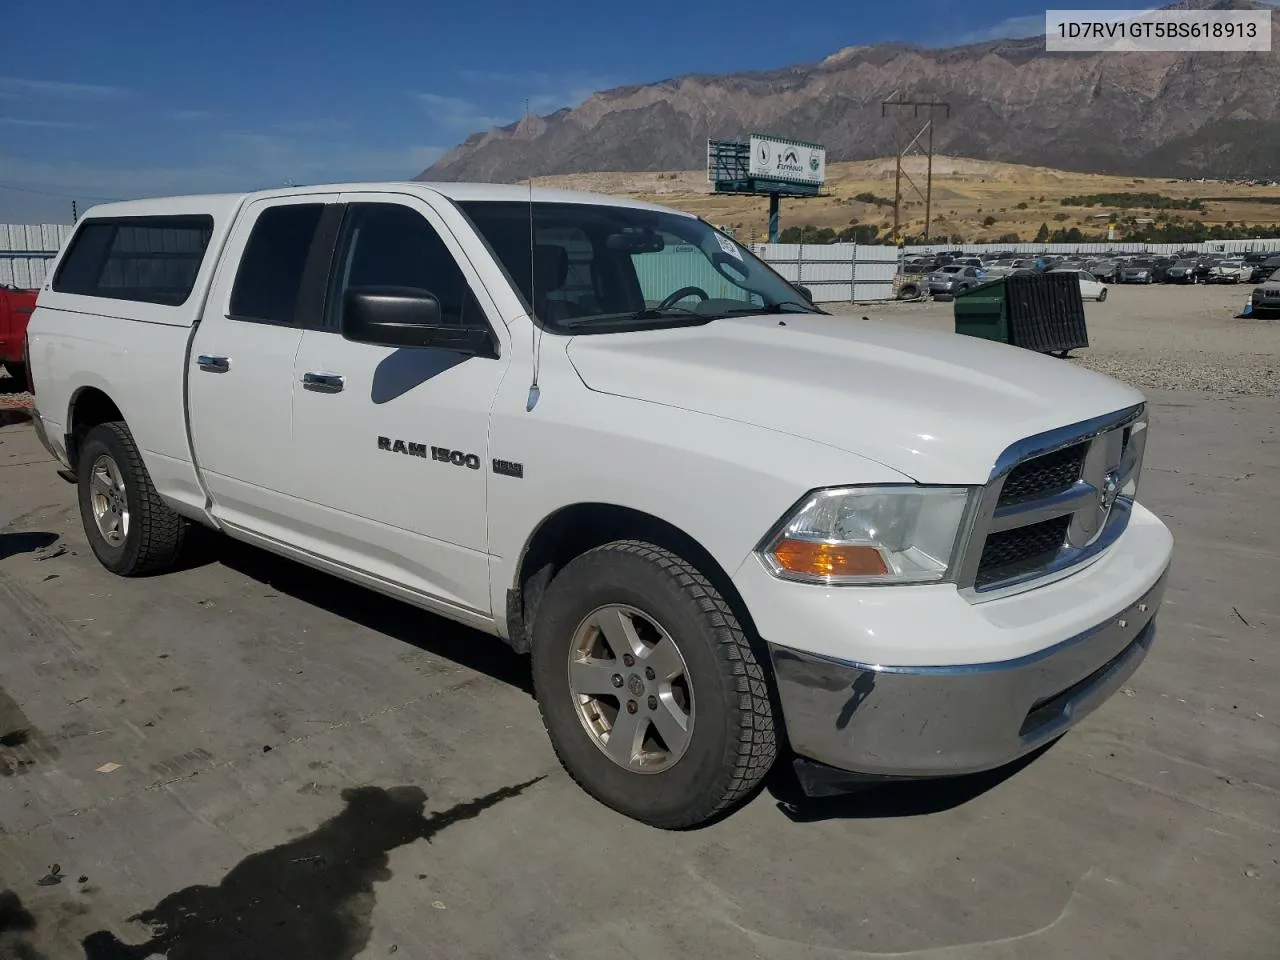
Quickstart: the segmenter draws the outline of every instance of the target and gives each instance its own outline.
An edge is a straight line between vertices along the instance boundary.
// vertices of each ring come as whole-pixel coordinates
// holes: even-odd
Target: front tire
[[[1105,288],[1101,290],[1097,298],[1097,302],[1104,302],[1107,298],[1108,292]]]
[[[179,556],[188,524],[162,501],[153,485],[131,433],[123,422],[107,422],[91,428],[79,449],[77,471],[79,504],[83,527],[90,546],[98,560],[106,569],[120,576],[135,576],[162,571],[173,566]]]
[[[776,756],[775,730],[767,678],[730,606],[701,572],[674,552],[642,541],[616,541],[588,551],[567,564],[552,581],[539,609],[532,637],[532,679],[545,727],[564,769],[589,795],[627,816],[663,829],[689,828],[708,821],[747,796],[769,771]]]

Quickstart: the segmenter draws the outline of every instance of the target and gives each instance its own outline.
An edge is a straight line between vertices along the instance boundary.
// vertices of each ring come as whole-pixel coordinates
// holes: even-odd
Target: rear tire
[[[537,615],[531,643],[533,682],[543,721],[557,755],[569,775],[592,797],[627,816],[663,829],[691,828],[717,816],[750,794],[772,767],[777,751],[768,680],[730,606],[701,572],[674,552],[642,541],[615,541],[589,551],[568,563],[551,582]]]
[[[82,522],[90,547],[101,564],[116,575],[130,577],[163,571],[173,566],[180,554],[188,522],[172,511],[160,498],[150,478],[128,427],[122,422],[107,422],[91,428],[79,448],[77,465],[78,497]]]
[[[5,362],[3,365],[8,375],[8,378],[0,378],[0,393],[23,393],[27,391],[26,368],[21,362]]]

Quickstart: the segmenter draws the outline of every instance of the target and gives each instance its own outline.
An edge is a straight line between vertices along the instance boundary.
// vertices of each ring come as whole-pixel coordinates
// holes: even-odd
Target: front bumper
[[[1014,760],[1062,734],[1104,702],[1132,675],[1150,650],[1155,634],[1154,617],[1162,598],[1166,579],[1163,574],[1154,586],[1110,619],[1043,651],[1010,661],[945,667],[884,667],[838,661],[770,644],[770,650],[790,743],[798,755],[847,771],[892,777],[954,775],[992,769]]]
[[[1172,551],[1172,536],[1161,521],[1138,502],[1123,535],[1094,560],[1063,579],[990,600],[974,603],[946,585],[829,588],[779,581],[753,556],[733,578],[771,655],[786,735],[795,754],[839,770],[878,777],[927,777],[969,773],[1005,765],[1060,735],[1107,699],[1138,666],[1150,648]]]

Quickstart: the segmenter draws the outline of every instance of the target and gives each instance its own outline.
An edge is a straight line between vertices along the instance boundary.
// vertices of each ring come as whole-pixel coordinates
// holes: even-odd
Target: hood
[[[773,315],[717,320],[704,326],[573,337],[566,348],[571,362],[589,389],[751,424],[829,445],[888,466],[921,483],[984,483],[998,455],[1013,442],[1050,429],[1109,413],[1142,401],[1141,394],[1116,381],[1055,358],[967,336],[912,329],[892,324],[832,316]]]

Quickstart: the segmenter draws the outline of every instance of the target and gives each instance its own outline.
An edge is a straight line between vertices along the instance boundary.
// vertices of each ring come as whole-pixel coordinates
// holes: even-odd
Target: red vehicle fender
[[[0,363],[11,364],[19,364],[22,360],[22,353],[26,329],[36,304],[37,291],[20,289],[9,286],[0,286]]]

